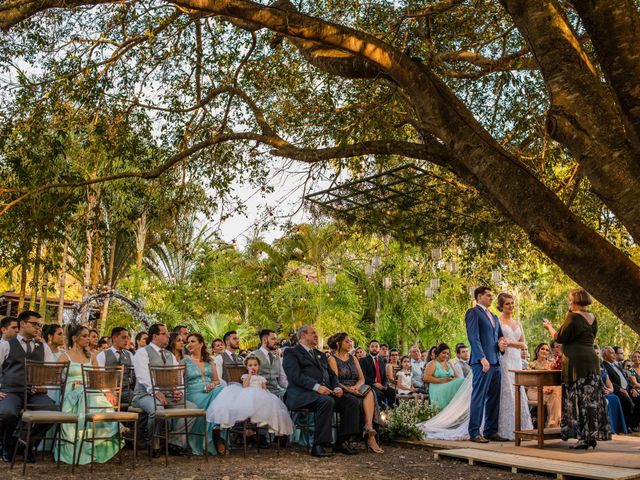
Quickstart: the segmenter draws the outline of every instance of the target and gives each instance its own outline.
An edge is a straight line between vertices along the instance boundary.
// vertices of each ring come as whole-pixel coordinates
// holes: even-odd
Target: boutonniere
[[[34,344],[35,344],[35,348],[36,348],[40,346],[40,343],[36,341]]]
[[[321,359],[321,355],[316,355],[317,359],[320,360]]]

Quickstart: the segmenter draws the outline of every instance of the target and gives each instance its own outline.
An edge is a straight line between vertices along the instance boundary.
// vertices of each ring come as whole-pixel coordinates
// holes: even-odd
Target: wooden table
[[[544,429],[544,409],[543,388],[550,386],[561,386],[561,372],[557,370],[509,370],[515,374],[515,432],[515,445],[520,446],[522,439],[537,439],[538,444],[538,448],[544,448],[544,439],[560,438],[560,428]],[[521,393],[522,389],[520,387],[537,387],[537,428],[532,430],[521,430],[521,407],[522,402]]]

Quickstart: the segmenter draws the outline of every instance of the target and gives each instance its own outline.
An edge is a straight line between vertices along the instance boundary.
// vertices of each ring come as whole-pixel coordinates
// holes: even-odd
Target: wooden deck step
[[[558,460],[546,459],[535,457],[469,448],[455,449],[438,450],[434,452],[434,458],[437,460],[445,456],[466,459],[470,465],[481,463],[511,467],[512,472],[516,474],[520,470],[549,473],[555,474],[557,478],[562,480],[569,477],[600,480],[623,480],[640,478],[640,469],[634,469],[591,464],[587,464]]]

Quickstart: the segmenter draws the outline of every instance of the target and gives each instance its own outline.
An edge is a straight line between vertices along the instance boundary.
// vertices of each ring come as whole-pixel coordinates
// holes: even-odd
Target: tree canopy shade
[[[40,95],[53,85],[66,85],[69,90],[154,113],[165,145],[176,150],[146,172],[121,170],[117,175],[145,177],[191,158],[193,171],[202,177],[256,166],[264,152],[308,163],[311,177],[325,167],[347,167],[359,172],[370,155],[381,165],[395,162],[399,156],[413,159],[453,184],[458,180],[470,186],[457,209],[487,208],[480,196],[524,231],[532,243],[635,330],[640,333],[640,269],[632,258],[640,232],[640,116],[639,59],[640,14],[635,0],[484,0],[398,1],[304,0],[297,6],[286,0],[267,5],[244,0],[115,1],[111,0],[4,0],[0,6],[0,26],[7,31],[0,55],[0,61],[19,70],[25,61],[38,70],[33,79],[24,71],[22,85]],[[441,201],[456,202],[455,194]]]

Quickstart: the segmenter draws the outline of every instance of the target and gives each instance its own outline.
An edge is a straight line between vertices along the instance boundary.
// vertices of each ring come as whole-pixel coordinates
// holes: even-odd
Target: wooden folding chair
[[[135,468],[137,452],[137,427],[138,413],[121,411],[121,400],[123,385],[123,366],[97,367],[81,365],[84,387],[85,411],[85,426],[78,455],[79,462],[83,446],[85,441],[91,443],[91,466],[89,470],[93,471],[95,446],[97,441],[104,440],[113,440],[117,438],[121,448],[118,455],[120,464],[122,464],[123,436],[118,422],[134,422],[134,434],[133,467]],[[113,423],[117,425],[117,433],[109,436],[96,437],[96,423]],[[91,437],[87,439],[87,428],[91,423]]]
[[[54,362],[38,362],[25,359],[25,374],[24,407],[21,418],[21,424],[12,458],[11,467],[13,469],[19,445],[24,445],[23,466],[22,474],[26,474],[27,453],[30,449],[32,425],[51,424],[56,426],[54,437],[46,437],[46,433],[41,439],[57,441],[59,453],[62,441],[73,445],[73,452],[72,473],[74,473],[77,443],[78,423],[78,418],[76,414],[62,412],[69,364]],[[41,406],[28,402],[34,389],[42,389],[59,391],[59,404],[54,404],[45,410],[32,408]],[[61,424],[75,424],[75,436],[73,441],[61,438]],[[60,455],[58,454],[57,465],[58,469],[60,465]],[[26,428],[26,438],[22,437]]]
[[[183,418],[185,425],[185,435],[188,443],[189,433],[187,418],[202,417],[205,422],[205,428],[203,433],[191,433],[204,437],[205,443],[204,453],[205,459],[208,463],[208,435],[206,425],[206,410],[186,407],[185,363],[168,366],[149,366],[152,389],[152,394],[155,400],[157,393],[162,393],[172,403],[168,409],[166,404],[163,409],[158,409],[159,404],[157,400],[154,402],[156,419],[154,431],[151,436],[151,446],[158,437],[164,440],[165,458],[165,465],[168,465],[168,441],[170,433],[169,426],[169,420]],[[164,422],[164,430],[162,434],[157,433],[160,420]]]

